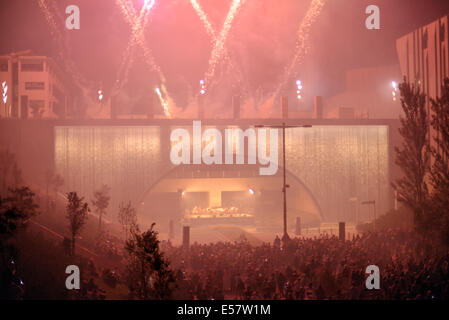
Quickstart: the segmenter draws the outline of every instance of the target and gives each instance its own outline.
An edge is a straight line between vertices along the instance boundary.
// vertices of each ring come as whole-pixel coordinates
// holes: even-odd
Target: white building
[[[30,55],[28,52],[0,56],[0,90],[4,92],[7,87],[6,98],[6,105],[3,98],[0,102],[0,118],[8,117],[25,119],[30,118],[55,118],[59,117],[64,118],[66,114],[69,94],[68,89],[68,81],[64,74],[52,59],[44,56],[38,56]]]

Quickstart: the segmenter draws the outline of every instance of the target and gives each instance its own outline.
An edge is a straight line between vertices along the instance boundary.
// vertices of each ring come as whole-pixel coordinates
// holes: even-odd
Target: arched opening
[[[139,201],[138,213],[140,222],[146,226],[155,221],[162,233],[168,232],[170,221],[172,221],[178,233],[182,225],[188,225],[203,232],[225,228],[245,231],[255,235],[260,234],[267,234],[271,236],[281,233],[283,224],[282,183],[282,167],[274,176],[261,176],[257,166],[249,165],[228,166],[224,165],[187,165],[175,167],[166,174],[162,176],[146,190],[143,191]],[[287,191],[287,204],[289,233],[294,233],[296,225],[296,218],[300,217],[302,227],[311,227],[318,226],[323,219],[322,211],[314,196],[304,183],[296,176],[287,171],[287,181],[290,186]],[[218,239],[225,240],[232,240],[225,237]]]

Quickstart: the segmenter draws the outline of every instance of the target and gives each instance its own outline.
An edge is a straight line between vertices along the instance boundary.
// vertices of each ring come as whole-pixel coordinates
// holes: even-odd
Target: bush
[[[375,224],[376,222],[376,230],[385,230],[389,229],[394,228],[394,229],[401,228],[409,229],[413,227],[413,212],[406,207],[402,206],[396,210],[392,209],[385,214],[376,219]],[[362,232],[373,231],[373,223],[366,223],[362,224],[357,224],[357,231]]]
[[[118,275],[114,272],[109,269],[104,269],[102,273],[102,278],[105,283],[112,288],[115,288],[119,280]]]

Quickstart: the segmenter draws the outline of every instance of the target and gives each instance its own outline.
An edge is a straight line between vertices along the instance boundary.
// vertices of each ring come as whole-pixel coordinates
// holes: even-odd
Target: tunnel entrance
[[[259,232],[279,233],[282,228],[282,167],[274,176],[261,176],[255,166],[190,165],[175,167],[142,193],[138,212],[141,223],[146,224],[156,223],[162,232],[167,232],[171,221],[179,230],[182,225],[188,225],[193,228],[225,226],[247,229]],[[288,226],[293,234],[296,218],[300,216],[303,227],[313,227],[319,225],[323,219],[320,207],[314,196],[301,180],[291,173],[287,171],[287,181],[290,186],[287,192]]]

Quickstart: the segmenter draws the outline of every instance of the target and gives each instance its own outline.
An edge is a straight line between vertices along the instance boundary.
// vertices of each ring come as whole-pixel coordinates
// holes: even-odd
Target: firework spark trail
[[[65,30],[64,27],[64,20],[62,15],[58,14],[59,10],[56,5],[54,1],[51,2],[53,10],[56,14],[59,21],[59,26],[54,15],[47,0],[38,0],[37,2],[50,28],[50,31],[58,45],[59,49],[58,55],[59,59],[63,62],[62,66],[66,71],[69,74],[73,77],[75,84],[83,90],[83,92],[88,92],[86,86],[92,86],[92,83],[88,81],[80,74],[73,61],[70,57],[70,48],[67,41],[64,40],[65,38],[61,30]],[[84,97],[88,99],[88,95],[86,93]]]
[[[213,76],[215,72],[216,67],[220,59],[223,57],[224,47],[227,37],[232,25],[232,23],[239,9],[245,0],[233,0],[229,11],[227,15],[222,28],[214,44],[211,55],[208,65],[208,69],[205,75],[205,79],[206,83],[209,83]]]
[[[291,76],[296,65],[301,63],[303,58],[305,57],[308,52],[310,48],[308,41],[310,34],[310,30],[313,24],[319,16],[326,1],[327,0],[313,0],[309,9],[299,28],[298,33],[298,40],[296,44],[296,53],[288,69],[284,82],[288,81],[287,79]]]
[[[215,31],[207,17],[206,13],[204,12],[202,8],[197,1],[198,0],[190,0],[190,2],[200,19],[203,23],[209,36],[211,37],[211,40],[216,41],[216,38]]]
[[[61,49],[65,48],[62,34],[55,20],[55,18],[53,14],[50,9],[49,5],[46,0],[38,0],[38,4],[50,28],[50,31],[52,35],[55,39],[60,49]],[[59,53],[60,57],[63,54],[61,50]]]
[[[126,48],[124,52],[121,64],[120,64],[116,79],[116,85],[113,91],[115,92],[125,85],[127,81],[130,68],[134,61],[134,56],[135,48],[139,42],[139,38],[143,36],[143,31],[147,24],[149,14],[154,4],[154,1],[145,4],[138,15],[129,1],[121,0],[115,0],[126,20],[131,25],[131,34]]]
[[[167,101],[162,95],[160,88],[156,88],[156,90],[155,90],[163,108],[165,114],[169,117],[171,117],[171,114],[169,110],[169,103]]]
[[[308,41],[310,34],[310,30],[313,24],[316,20],[320,14],[325,4],[326,0],[312,0],[312,1],[308,10],[300,25],[297,33],[298,37],[296,44],[295,54],[283,77],[280,84],[277,88],[274,93],[267,101],[264,105],[263,109],[267,109],[272,107],[272,103],[276,100],[280,92],[290,79],[293,73],[296,66],[300,64],[310,49],[310,45]]]
[[[151,69],[157,73],[162,85],[159,91],[164,93],[167,97],[167,99],[161,99],[161,103],[164,109],[165,116],[171,117],[170,109],[176,109],[176,106],[165,88],[166,79],[161,69],[157,64],[150,49],[145,40],[144,30],[148,22],[148,18],[155,1],[153,0],[146,1],[139,14],[136,11],[129,1],[121,0],[116,0],[116,3],[119,7],[123,15],[127,22],[131,27],[131,35],[120,66],[118,71],[116,84],[113,91],[116,92],[126,84],[130,68],[134,61],[134,56],[136,47],[140,47],[142,49],[142,53],[145,62],[149,65]]]
[[[217,37],[216,32],[212,26],[207,16],[207,15],[197,1],[198,0],[189,0],[192,6],[196,12],[198,16],[203,23],[207,33],[210,37],[212,43],[217,43]],[[224,46],[223,51],[223,60],[227,60],[240,87],[242,87],[242,76],[240,70],[234,65],[230,56],[228,52]]]
[[[142,27],[146,26],[147,20],[140,20],[142,14],[137,15],[135,10],[130,1],[117,0],[116,3],[120,8],[122,13],[126,20],[129,24],[131,28],[131,33],[128,42],[127,46],[123,54],[123,56],[117,75],[117,85],[120,79],[125,78],[123,85],[125,84],[127,79],[130,66],[132,65],[134,60],[135,38],[135,33],[139,26],[143,23]],[[141,13],[145,11],[143,6]],[[120,75],[124,74],[124,76]]]
[[[150,11],[154,4],[154,1],[152,1],[147,8],[148,8],[145,14],[141,20],[142,12],[139,17],[137,23],[135,23],[136,15],[137,17],[135,10],[128,8],[128,14],[125,14],[125,17],[130,25],[134,26],[134,36],[131,40],[132,44],[130,45],[135,47],[137,45],[143,50],[143,54],[146,59],[146,61],[153,70],[157,72],[162,82],[165,82],[165,77],[162,72],[160,68],[156,63],[151,51],[146,43],[144,34],[143,32],[148,22],[148,16]]]

